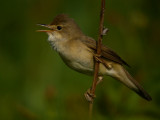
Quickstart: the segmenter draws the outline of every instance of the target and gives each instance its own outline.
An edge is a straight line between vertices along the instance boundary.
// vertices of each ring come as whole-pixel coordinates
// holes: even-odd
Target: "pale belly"
[[[67,57],[64,55],[60,54],[60,55],[62,59],[65,63],[66,65],[75,70],[81,73],[91,75],[93,74],[93,69],[94,65],[93,62],[93,58],[92,54],[88,51],[84,53],[83,51],[82,51],[78,53],[73,55],[74,54],[70,55],[67,55]]]
[[[64,44],[59,42],[55,43],[54,42],[54,47],[55,47],[57,52],[58,52],[62,59],[65,63],[66,65],[75,70],[81,73],[89,75],[93,75],[94,64],[93,51],[80,42],[76,41],[76,42],[71,41],[73,42],[69,42]],[[99,69],[100,74],[105,74],[106,69],[101,63],[100,66],[100,71]]]

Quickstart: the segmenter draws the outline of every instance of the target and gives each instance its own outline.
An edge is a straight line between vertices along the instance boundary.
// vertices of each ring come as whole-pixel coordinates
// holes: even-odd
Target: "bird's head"
[[[66,15],[65,14],[61,14],[57,16],[56,16],[51,24],[37,24],[44,27],[48,28],[50,29],[44,30],[38,30],[38,32],[46,32],[49,36],[49,41],[56,40],[67,40],[72,39],[72,38],[81,36],[83,34],[78,26],[74,21],[74,20],[70,18]]]

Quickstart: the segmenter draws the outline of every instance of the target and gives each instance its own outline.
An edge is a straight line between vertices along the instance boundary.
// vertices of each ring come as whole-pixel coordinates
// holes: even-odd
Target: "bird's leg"
[[[103,81],[103,76],[98,76],[98,80],[96,84],[97,85]]]
[[[102,63],[101,57],[102,56],[95,53],[93,53],[93,55],[96,61]]]
[[[92,102],[93,100],[96,96],[96,95],[91,93],[91,88],[89,88],[85,93],[84,95],[85,97],[88,102]],[[96,86],[97,85],[103,81],[103,76],[98,76],[98,81],[96,82]]]
[[[97,61],[103,64],[107,69],[111,69],[112,67],[112,66],[106,63],[101,57],[102,56],[94,53],[93,54],[93,55],[96,61]]]

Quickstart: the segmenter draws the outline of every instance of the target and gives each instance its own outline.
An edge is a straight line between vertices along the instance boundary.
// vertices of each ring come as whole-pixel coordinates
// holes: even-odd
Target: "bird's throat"
[[[66,50],[63,50],[67,47],[65,47],[66,45],[65,44],[67,40],[66,40],[59,35],[49,34],[48,40],[52,48],[56,51],[60,53]]]

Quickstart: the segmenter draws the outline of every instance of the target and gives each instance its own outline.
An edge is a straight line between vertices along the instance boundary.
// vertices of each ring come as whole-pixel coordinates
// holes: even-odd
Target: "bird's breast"
[[[79,42],[75,43],[66,43],[63,47],[62,46],[63,50],[59,51],[59,53],[64,62],[71,68],[77,71],[82,73],[89,74],[93,72],[93,54],[88,49],[86,46]]]

